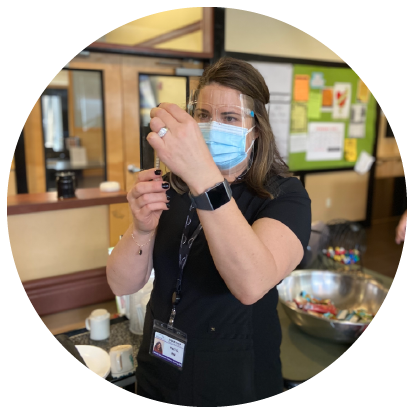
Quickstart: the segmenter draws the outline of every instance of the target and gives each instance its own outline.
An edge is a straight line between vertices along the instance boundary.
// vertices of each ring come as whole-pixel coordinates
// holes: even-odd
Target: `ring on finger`
[[[168,130],[168,128],[166,127],[162,127],[158,132],[159,137],[163,138],[167,132]]]

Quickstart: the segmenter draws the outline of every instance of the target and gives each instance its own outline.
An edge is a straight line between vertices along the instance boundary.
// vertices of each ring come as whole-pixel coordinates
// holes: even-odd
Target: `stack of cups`
[[[142,289],[135,293],[128,296],[127,315],[130,321],[129,330],[134,334],[142,335],[145,315],[147,305],[150,299],[151,292],[153,288],[154,276],[153,270],[146,285]]]
[[[130,296],[129,310],[130,318],[130,323],[129,327],[130,331],[134,334],[143,335],[143,329],[145,313],[146,306],[143,306],[142,298],[144,294],[142,290],[141,290]]]

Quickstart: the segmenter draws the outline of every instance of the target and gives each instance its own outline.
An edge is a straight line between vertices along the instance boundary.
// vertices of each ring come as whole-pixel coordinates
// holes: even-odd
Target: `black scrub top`
[[[167,193],[170,197],[170,209],[162,212],[154,245],[153,260],[155,278],[150,300],[147,306],[142,343],[137,357],[138,367],[136,373],[138,385],[138,394],[163,402],[191,406],[223,406],[251,402],[272,396],[283,391],[280,355],[281,329],[277,313],[278,293],[275,287],[253,305],[244,305],[232,295],[215,266],[203,230],[193,243],[183,274],[181,301],[177,306],[174,327],[186,333],[188,337],[182,371],[150,355],[149,350],[152,332],[153,319],[168,322],[172,307],[172,297],[178,275],[178,261],[180,241],[191,202],[187,194],[180,195],[171,188]],[[260,218],[271,218],[280,221],[293,230],[305,250],[310,237],[311,219],[310,199],[298,178],[274,176],[268,181],[267,189],[276,197],[272,200],[260,198],[249,190],[242,181],[231,185],[233,196],[240,210],[250,225]],[[190,228],[189,237],[198,226],[199,220],[195,212]]]

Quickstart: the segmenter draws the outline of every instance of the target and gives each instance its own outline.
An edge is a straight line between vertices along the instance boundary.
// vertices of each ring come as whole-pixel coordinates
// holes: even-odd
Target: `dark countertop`
[[[104,350],[108,353],[112,347],[119,345],[131,344],[133,347],[133,352],[135,367],[137,367],[136,357],[143,337],[144,336],[132,334],[129,329],[129,320],[125,317],[121,317],[110,320],[110,337],[106,340],[97,341],[90,339],[90,334],[88,330],[84,329],[72,331],[65,334],[72,340],[75,345],[89,345],[96,346]],[[123,378],[118,379],[114,379],[110,373],[106,379],[114,383],[118,382],[119,380],[123,380]]]
[[[283,376],[286,379],[293,381],[302,381],[307,380],[320,372],[331,364],[345,352],[352,344],[342,344],[331,342],[326,340],[311,336],[300,330],[288,317],[279,302],[277,309],[282,330],[281,356]],[[111,347],[122,344],[132,344],[135,358],[135,366],[137,366],[136,357],[140,345],[142,340],[142,336],[132,334],[129,329],[129,320],[125,317],[111,319],[111,334],[108,340],[100,341],[91,340],[89,333],[86,329],[78,330],[66,333],[76,345],[93,345],[101,348],[108,352]],[[385,276],[370,270],[364,269],[365,273],[373,277],[385,287],[389,289],[392,282],[391,278]],[[110,373],[106,379],[117,385],[121,385],[117,382],[124,379],[113,379]],[[134,378],[134,374],[129,376]]]

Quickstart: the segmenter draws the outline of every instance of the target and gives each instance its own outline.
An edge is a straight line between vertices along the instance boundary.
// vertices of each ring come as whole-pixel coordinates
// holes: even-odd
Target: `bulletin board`
[[[376,100],[353,70],[346,68],[293,64],[292,88],[291,92],[290,129],[289,128],[287,162],[291,171],[305,171],[327,169],[336,169],[353,167],[362,151],[372,156],[376,134],[376,125],[377,107]]]

